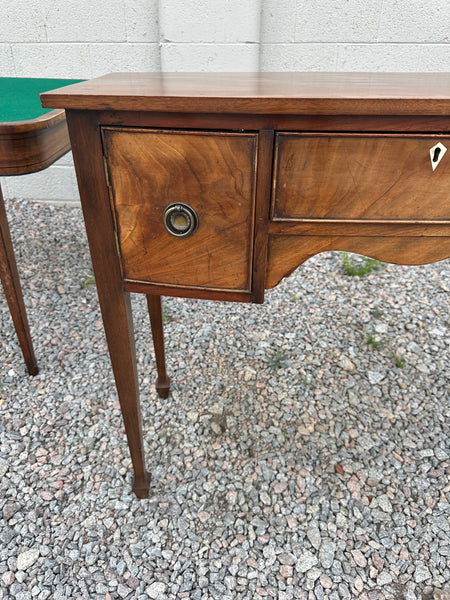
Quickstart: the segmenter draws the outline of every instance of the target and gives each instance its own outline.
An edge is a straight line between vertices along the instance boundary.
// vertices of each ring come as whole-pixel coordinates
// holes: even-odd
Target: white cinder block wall
[[[250,70],[381,71],[450,71],[450,1],[444,0],[331,0],[168,0],[0,0],[0,76],[88,78],[115,71],[246,71]],[[78,202],[78,195],[71,157],[67,156],[45,171],[20,177],[0,178],[5,198],[19,197],[52,202]]]

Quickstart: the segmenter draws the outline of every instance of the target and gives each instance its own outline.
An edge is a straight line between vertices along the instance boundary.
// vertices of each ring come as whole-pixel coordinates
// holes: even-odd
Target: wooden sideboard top
[[[170,73],[151,72],[147,73],[115,73],[41,94],[42,105],[47,108],[194,113],[249,114],[365,115],[403,115],[407,116],[450,115],[450,73],[347,73],[339,72],[225,73]]]

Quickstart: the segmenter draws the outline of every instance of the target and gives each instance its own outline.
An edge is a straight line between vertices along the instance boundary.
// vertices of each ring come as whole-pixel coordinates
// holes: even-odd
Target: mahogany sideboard
[[[162,398],[169,394],[169,380],[166,374],[160,296],[165,295],[262,303],[265,289],[273,287],[309,257],[326,250],[345,250],[400,264],[426,264],[450,257],[450,120],[450,74],[308,73],[130,73],[109,75],[42,94],[44,107],[65,108],[104,326],[134,468],[134,491],[138,497],[148,497],[150,476],[145,467],[129,292],[147,294],[158,371],[157,390]]]

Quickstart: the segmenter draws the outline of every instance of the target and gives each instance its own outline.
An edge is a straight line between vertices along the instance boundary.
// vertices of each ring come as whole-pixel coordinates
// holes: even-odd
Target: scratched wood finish
[[[108,163],[124,279],[130,280],[204,288],[250,291],[253,244],[256,155],[257,136],[253,134],[211,133],[194,133],[104,128],[103,134]],[[164,225],[163,213],[166,206],[177,202],[186,203],[197,212],[199,223],[197,231],[188,238],[178,238],[168,233]]]
[[[298,218],[416,220],[450,219],[450,200],[449,191],[450,169],[450,152],[445,153],[434,171],[431,164],[430,149],[440,142],[450,149],[450,138],[438,135],[432,136],[323,135],[279,134],[277,138],[277,174],[274,182],[273,213],[275,218],[287,219]]]
[[[70,150],[70,144],[64,110],[54,110],[38,118],[25,121],[0,123],[0,175],[17,175],[39,171],[47,167]]]
[[[390,263],[406,265],[420,265],[433,263],[450,257],[450,227],[447,237],[368,237],[354,236],[336,237],[324,235],[320,236],[271,236],[268,245],[268,262],[266,284],[266,288],[273,288],[285,277],[289,275],[306,260],[319,253],[332,250],[339,250],[357,253]]]

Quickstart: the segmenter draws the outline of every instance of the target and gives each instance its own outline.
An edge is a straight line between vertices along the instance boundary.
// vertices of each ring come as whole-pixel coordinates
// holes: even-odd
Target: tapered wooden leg
[[[150,475],[146,470],[145,466],[134,335],[130,298],[129,294],[124,291],[120,263],[116,241],[108,190],[106,184],[99,127],[96,113],[81,114],[76,111],[68,111],[67,116],[77,176],[99,300],[108,347],[134,470],[133,492],[141,499],[149,496]]]
[[[111,291],[101,287],[98,291],[107,341],[127,437],[134,470],[133,492],[140,498],[147,498],[149,493],[150,475],[146,470],[143,444],[142,425],[140,406],[133,324],[129,293],[123,292],[116,293],[112,306],[111,301]]]
[[[156,360],[158,377],[155,385],[158,395],[162,398],[167,398],[170,390],[170,380],[166,372],[163,325],[161,299],[160,295],[147,295],[147,301],[151,324],[152,334]]]
[[[134,332],[130,299],[129,293],[123,291],[120,280],[104,276],[103,267],[94,260],[94,269],[107,342],[114,375],[134,471],[133,491],[140,498],[147,498],[149,493],[150,475],[145,468],[142,428],[136,360]]]
[[[110,262],[103,263],[96,254],[92,255],[98,293],[108,347],[119,399],[134,471],[133,491],[140,498],[147,498],[149,493],[150,475],[146,470],[143,443],[142,427],[137,370],[134,331],[130,298],[130,294],[123,291],[121,280],[119,276],[115,277],[113,268],[115,257],[110,254]]]
[[[0,277],[13,321],[29,374],[34,375],[38,374],[38,369],[34,353],[20,282],[11,240],[2,193],[0,186]]]

